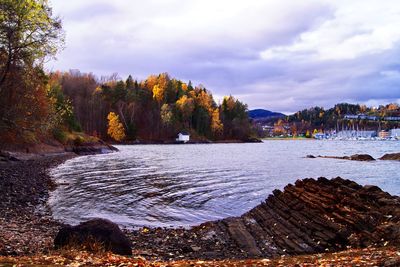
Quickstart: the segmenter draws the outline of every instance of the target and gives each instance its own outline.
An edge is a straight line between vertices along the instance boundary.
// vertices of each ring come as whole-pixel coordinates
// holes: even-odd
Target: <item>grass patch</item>
[[[87,144],[95,143],[99,142],[99,138],[92,136],[86,134],[82,132],[68,131],[67,131],[63,129],[54,129],[53,132],[53,137],[58,141],[64,145],[72,145],[77,146]]]

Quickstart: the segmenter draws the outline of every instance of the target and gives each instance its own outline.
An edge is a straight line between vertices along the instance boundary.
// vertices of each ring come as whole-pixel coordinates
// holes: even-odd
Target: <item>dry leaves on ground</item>
[[[82,251],[70,250],[66,250],[47,255],[43,255],[16,257],[0,257],[0,266],[8,266],[12,267],[27,266],[33,267],[40,266],[69,266],[73,267],[90,266],[116,266],[120,267],[125,266],[135,266],[170,267],[215,266],[226,267],[241,266],[339,266],[400,266],[400,248],[391,247],[387,248],[379,248],[353,249],[335,253],[319,254],[289,257],[283,257],[275,259],[221,260],[208,261],[196,260],[186,260],[166,262],[158,261],[148,261],[142,257],[128,257],[120,256],[109,253],[104,253],[94,254]]]

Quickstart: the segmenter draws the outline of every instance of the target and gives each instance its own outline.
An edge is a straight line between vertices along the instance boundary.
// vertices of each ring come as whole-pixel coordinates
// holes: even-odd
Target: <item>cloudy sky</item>
[[[124,79],[129,74],[141,80],[150,74],[165,72],[185,81],[191,80],[196,84],[200,83],[212,91],[216,98],[231,94],[248,104],[250,108],[262,108],[289,113],[312,106],[330,107],[339,102],[363,103],[373,105],[395,102],[400,103],[400,2],[396,0],[304,0],[300,1],[286,0],[137,0],[50,0],[54,13],[62,18],[66,36],[66,47],[58,56],[57,61],[50,61],[47,66],[50,70],[60,70],[79,69],[83,72],[92,72],[98,76],[116,73]]]

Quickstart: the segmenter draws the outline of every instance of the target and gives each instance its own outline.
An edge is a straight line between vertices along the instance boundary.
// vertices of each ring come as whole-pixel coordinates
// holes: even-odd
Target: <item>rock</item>
[[[127,234],[135,244],[135,250],[147,250],[158,256],[154,259],[176,259],[180,257],[196,259],[200,258],[204,259],[227,258],[238,259],[259,257],[268,258],[280,257],[284,255],[294,255],[316,253],[335,252],[343,250],[350,246],[355,248],[373,246],[379,247],[392,246],[400,246],[400,198],[383,191],[378,187],[369,185],[362,186],[352,181],[340,178],[328,179],[321,177],[317,179],[303,179],[288,185],[282,190],[274,190],[266,200],[241,216],[227,218],[202,224],[188,229],[174,229],[166,228],[155,230],[150,229],[146,231],[135,230]],[[168,253],[174,252],[173,257]]]
[[[19,161],[19,159],[13,156],[6,152],[0,151],[0,161],[8,162],[9,161]]]
[[[228,229],[229,234],[231,237],[237,244],[240,247],[249,255],[252,257],[260,256],[262,254],[256,244],[256,242],[254,238],[248,231],[241,218],[228,218],[223,220],[225,222]]]
[[[192,251],[196,252],[201,250],[201,247],[197,246],[192,246],[190,247]]]
[[[275,190],[263,203],[241,216],[224,219],[220,221],[225,227],[224,231],[231,241],[225,242],[232,244],[245,255],[253,257],[257,256],[290,255],[344,250],[347,246],[363,247],[377,244],[384,247],[386,241],[393,245],[399,245],[400,225],[400,201],[398,197],[390,195],[376,186],[361,186],[351,181],[339,177],[331,180],[322,177],[317,180],[307,179],[296,181],[295,185],[290,184],[285,187],[283,191]],[[357,160],[366,160],[370,158],[364,155],[356,155]]]
[[[66,151],[73,152],[79,155],[84,155],[101,154],[105,154],[115,152],[119,150],[113,146],[106,144],[83,144],[81,145],[77,145],[70,147],[66,147]]]
[[[258,138],[252,137],[250,137],[245,140],[244,141],[244,142],[249,143],[262,143],[262,140]]]
[[[389,153],[391,154],[386,154],[381,157],[380,160],[395,160],[400,161],[400,153]]]
[[[306,158],[317,158],[313,155],[307,155]]]
[[[367,154],[354,154],[356,155],[346,156],[319,156],[317,157],[324,158],[341,159],[347,160],[360,161],[374,161],[375,159],[371,156]]]
[[[392,259],[386,260],[383,265],[383,266],[388,267],[393,267],[400,266],[400,259],[398,258],[394,258]]]
[[[68,152],[73,152],[78,155],[84,155],[101,154],[105,154],[119,151],[117,148],[101,140],[96,140],[98,141],[79,143],[79,142],[72,144],[65,145],[64,149]]]
[[[357,154],[350,156],[349,160],[362,161],[374,161],[375,159],[371,156],[367,154]]]
[[[105,219],[93,219],[75,226],[66,226],[60,229],[54,241],[55,248],[60,248],[66,246],[76,246],[80,247],[97,242],[101,243],[105,249],[116,254],[125,255],[132,255],[132,245],[130,241],[120,229],[117,224]]]

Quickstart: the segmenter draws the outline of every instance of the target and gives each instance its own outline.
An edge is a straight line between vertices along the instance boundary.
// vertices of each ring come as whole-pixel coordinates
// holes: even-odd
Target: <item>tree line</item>
[[[91,74],[84,74],[77,71],[72,71],[63,73],[57,72],[50,75],[52,83],[51,87],[53,91],[61,91],[70,102],[75,113],[75,119],[71,120],[70,130],[80,130],[74,127],[79,125],[84,132],[106,139],[112,138],[117,141],[149,140],[158,141],[174,139],[179,131],[185,130],[191,133],[192,137],[197,140],[248,139],[251,134],[251,126],[247,112],[247,106],[232,96],[225,97],[220,105],[217,105],[210,91],[201,85],[193,86],[191,82],[186,83],[180,80],[171,77],[166,73],[151,75],[143,81],[139,81],[129,76],[126,80],[118,79],[116,75],[106,78],[99,79]]]
[[[315,131],[313,130],[321,131],[347,127],[348,128],[352,127],[355,123],[360,127],[364,129],[376,129],[378,124],[383,129],[388,129],[399,126],[399,122],[381,121],[378,118],[387,117],[396,117],[400,116],[400,107],[397,103],[392,103],[385,105],[381,105],[377,107],[368,107],[365,105],[344,103],[340,103],[329,109],[325,109],[322,107],[314,107],[296,112],[296,113],[287,117],[279,122],[275,123],[275,127],[281,125],[286,122],[293,132],[300,133],[305,133],[308,131]],[[378,121],[374,121],[359,119],[352,120],[348,119],[345,119],[345,115],[356,115],[359,114],[364,114],[368,116],[376,116]]]

